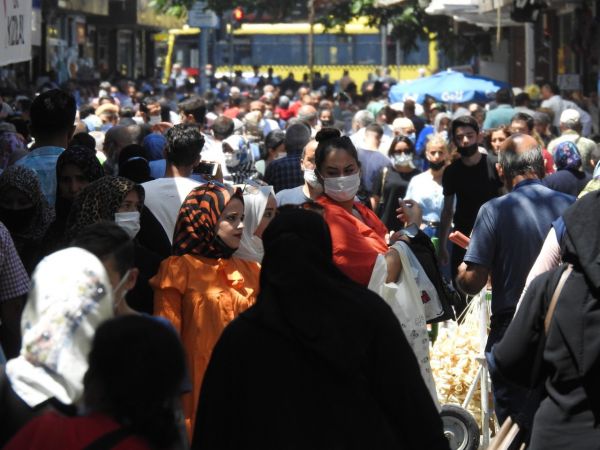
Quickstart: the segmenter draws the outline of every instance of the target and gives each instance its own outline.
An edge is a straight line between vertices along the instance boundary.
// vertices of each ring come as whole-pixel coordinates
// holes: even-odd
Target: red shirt
[[[547,175],[551,174],[555,172],[554,165],[554,161],[552,156],[550,152],[546,151],[548,150],[544,148],[542,149],[545,166],[545,174]]]
[[[364,222],[357,218],[327,196],[323,195],[316,200],[325,208],[325,219],[329,226],[332,239],[334,263],[351,279],[365,286],[368,285],[375,263],[377,256],[387,252],[388,246],[385,241],[385,236],[388,231],[385,226],[372,210],[357,202],[354,203],[354,207],[360,214]]]
[[[293,117],[294,115],[293,111],[289,108],[282,108],[278,106],[277,108],[276,106],[275,112],[281,119],[286,121]]]
[[[232,119],[238,118],[237,117],[240,112],[240,108],[238,107],[233,107],[226,109],[223,113],[223,115]]]
[[[299,100],[290,105],[288,109],[292,115],[292,116],[296,117],[298,113],[298,110],[305,104],[300,100]]]
[[[43,415],[32,420],[23,427],[3,449],[8,450],[81,450],[107,433],[117,429],[121,426],[107,415],[97,413],[80,417],[68,417],[52,412]],[[125,438],[112,448],[115,450],[151,450],[151,446],[142,438],[132,435]]]

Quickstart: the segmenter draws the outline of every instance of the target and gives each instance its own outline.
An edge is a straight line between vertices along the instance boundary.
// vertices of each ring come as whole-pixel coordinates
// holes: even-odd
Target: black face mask
[[[326,121],[321,121],[322,126],[329,127],[333,126],[334,124],[333,120],[324,120]]]
[[[465,157],[469,157],[474,155],[478,150],[478,145],[476,142],[475,144],[465,147],[457,147],[457,150],[461,156]]]
[[[435,162],[437,163],[429,162],[429,166],[432,170],[437,171],[441,169],[445,166],[446,162],[444,161],[440,161],[442,162]]]
[[[0,207],[0,220],[11,233],[23,231],[28,227],[35,211],[35,207],[17,210]]]

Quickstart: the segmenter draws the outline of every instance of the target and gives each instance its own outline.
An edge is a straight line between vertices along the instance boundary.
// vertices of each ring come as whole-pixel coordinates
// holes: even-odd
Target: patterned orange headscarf
[[[180,209],[174,233],[173,244],[173,255],[193,254],[211,258],[229,258],[236,250],[227,246],[216,233],[216,226],[219,218],[226,206],[232,198],[237,198],[243,203],[242,191],[238,188],[234,190],[227,186],[211,182],[210,183],[196,187],[187,196]]]

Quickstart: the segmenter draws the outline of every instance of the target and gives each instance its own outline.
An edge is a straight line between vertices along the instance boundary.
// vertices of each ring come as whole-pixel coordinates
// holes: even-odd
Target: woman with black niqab
[[[241,315],[227,327],[214,350],[202,385],[192,449],[270,448],[353,449],[449,449],[439,416],[421,376],[418,364],[397,320],[389,307],[375,294],[349,279],[333,263],[331,238],[327,224],[318,213],[294,209],[280,212],[263,234],[265,252],[260,279],[260,292],[255,306]]]
[[[538,276],[529,286],[518,310],[502,341],[494,347],[493,354],[499,375],[516,384],[527,387],[545,386],[545,394],[534,417],[530,443],[527,449],[600,449],[600,256],[600,190],[587,194],[571,206],[563,216],[566,229],[563,261],[574,266],[566,281],[557,302],[547,334],[544,333],[544,321],[550,300],[560,277],[565,269],[564,265]],[[521,405],[516,405],[515,410],[511,412],[511,417],[519,418]],[[538,361],[544,369],[532,370]],[[539,358],[539,348],[543,348],[543,356]]]

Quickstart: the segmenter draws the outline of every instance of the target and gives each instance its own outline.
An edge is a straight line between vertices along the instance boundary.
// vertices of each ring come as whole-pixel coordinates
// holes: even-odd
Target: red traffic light
[[[242,8],[240,7],[236,7],[232,12],[232,16],[235,21],[240,22],[244,19],[244,12]]]

